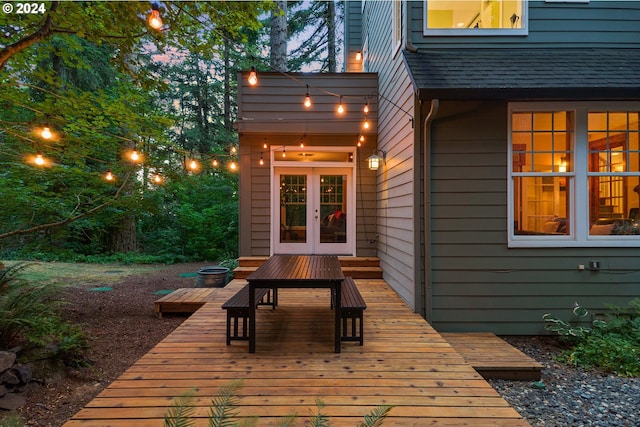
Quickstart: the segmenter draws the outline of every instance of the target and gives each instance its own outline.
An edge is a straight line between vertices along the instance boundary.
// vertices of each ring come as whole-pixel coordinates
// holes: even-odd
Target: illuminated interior
[[[523,13],[523,0],[427,0],[427,29],[520,29],[523,25],[522,19]]]

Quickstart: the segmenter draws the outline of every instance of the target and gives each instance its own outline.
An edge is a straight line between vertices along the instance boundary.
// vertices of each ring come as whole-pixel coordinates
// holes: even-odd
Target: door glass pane
[[[306,243],[307,239],[307,180],[307,175],[281,175],[280,186],[280,243]]]
[[[346,243],[346,193],[347,179],[345,175],[320,175],[320,191],[319,195],[320,199],[319,203],[320,209],[320,243]]]

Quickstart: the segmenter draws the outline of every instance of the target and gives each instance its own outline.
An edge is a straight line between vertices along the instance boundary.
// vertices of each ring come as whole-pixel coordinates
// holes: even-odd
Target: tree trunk
[[[287,6],[287,2],[282,0],[277,0],[276,3],[277,9],[272,11],[271,22],[271,34],[270,32],[271,50],[270,58],[271,64],[271,68],[275,71],[287,72],[287,21],[286,16]]]
[[[137,247],[136,232],[136,224],[135,217],[131,216],[127,216],[118,224],[110,228],[108,237],[109,241],[109,247],[112,252],[123,253],[135,251]]]
[[[224,127],[228,134],[233,133],[233,123],[231,115],[232,114],[231,110],[232,106],[231,101],[231,62],[230,64],[231,46],[230,37],[226,37],[224,43],[224,49],[223,53],[224,57],[224,101],[223,99],[224,107]]]
[[[336,53],[336,37],[335,30],[336,12],[334,0],[330,0],[327,5],[327,16],[326,23],[328,30],[328,51],[327,55],[329,72],[335,73],[337,68]]]

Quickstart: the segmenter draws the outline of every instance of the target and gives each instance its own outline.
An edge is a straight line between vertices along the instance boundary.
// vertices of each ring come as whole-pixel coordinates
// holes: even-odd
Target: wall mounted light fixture
[[[383,150],[374,150],[373,154],[369,157],[367,159],[369,169],[374,171],[379,169],[380,165],[385,165],[386,163],[386,152]],[[382,153],[382,156],[378,155],[378,153]]]

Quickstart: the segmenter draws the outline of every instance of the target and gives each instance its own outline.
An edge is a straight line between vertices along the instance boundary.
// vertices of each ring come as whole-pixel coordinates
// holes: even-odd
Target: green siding
[[[538,334],[543,332],[542,314],[549,312],[568,316],[575,300],[587,307],[592,313],[605,312],[608,304],[623,306],[631,299],[640,295],[640,271],[638,264],[639,248],[526,248],[508,249],[507,244],[507,195],[506,190],[507,102],[442,102],[439,115],[433,124],[432,157],[432,256],[430,261],[432,272],[432,323],[439,331],[490,331],[502,334]],[[594,258],[602,263],[600,271],[578,270],[578,264],[586,265]]]
[[[529,24],[528,35],[498,36],[423,36],[423,1],[410,1],[410,25],[411,41],[417,48],[456,47],[466,48],[481,47],[524,47],[528,48],[577,47],[637,47],[640,36],[640,1],[626,1],[592,0],[587,3],[548,3],[538,0],[528,1]]]

